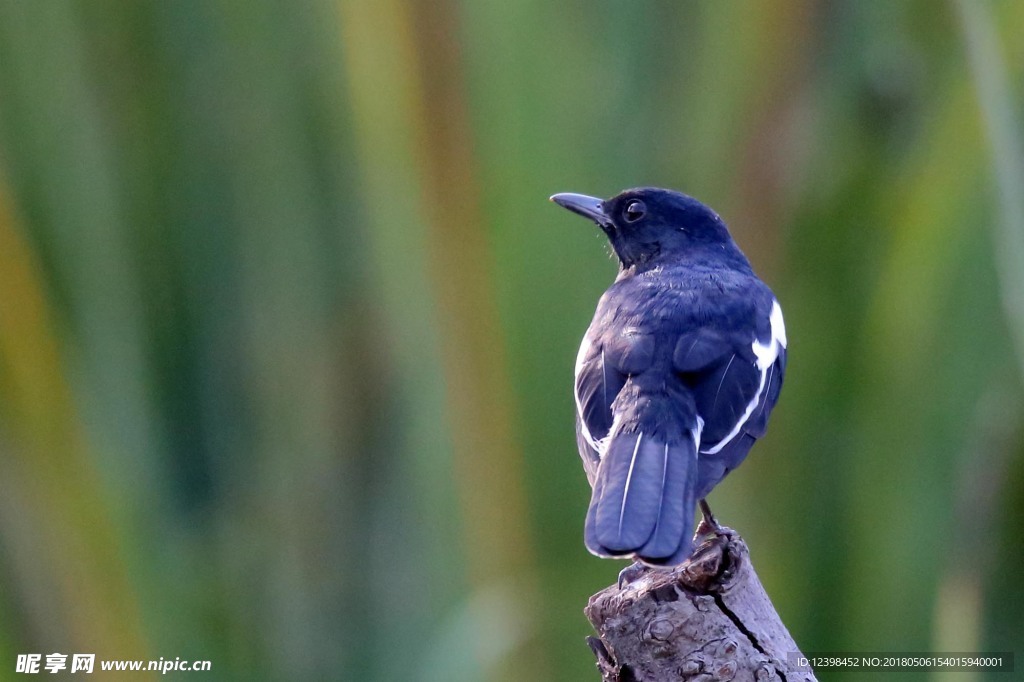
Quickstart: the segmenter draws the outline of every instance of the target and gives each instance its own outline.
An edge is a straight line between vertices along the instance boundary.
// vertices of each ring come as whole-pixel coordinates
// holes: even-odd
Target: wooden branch
[[[749,550],[737,532],[725,528],[707,537],[687,563],[670,571],[651,569],[621,587],[613,585],[591,597],[585,613],[600,637],[587,638],[605,682],[661,682],[671,680],[757,682],[780,680],[784,682],[817,682],[811,668],[798,665],[799,650],[778,616],[749,561]]]

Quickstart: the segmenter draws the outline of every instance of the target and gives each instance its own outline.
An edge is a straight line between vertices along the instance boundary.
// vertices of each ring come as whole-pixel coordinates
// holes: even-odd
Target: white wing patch
[[[756,359],[756,364],[761,374],[758,390],[740,418],[731,431],[714,446],[699,451],[703,454],[716,455],[737,435],[753,413],[768,387],[767,382],[769,370],[778,358],[780,349],[787,348],[787,337],[781,308],[777,301],[773,299],[773,304],[769,319],[771,332],[771,337],[767,343],[760,343],[756,337],[752,343],[752,350]]]

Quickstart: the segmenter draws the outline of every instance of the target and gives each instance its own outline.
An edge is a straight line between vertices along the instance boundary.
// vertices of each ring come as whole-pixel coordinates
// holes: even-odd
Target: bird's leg
[[[648,566],[638,560],[634,560],[634,562],[619,572],[617,584],[620,591],[625,585],[634,581],[648,571]]]
[[[719,534],[723,527],[718,523],[707,502],[706,499],[700,499],[699,504],[702,515],[702,519],[696,530],[695,538],[702,537],[712,534]]]

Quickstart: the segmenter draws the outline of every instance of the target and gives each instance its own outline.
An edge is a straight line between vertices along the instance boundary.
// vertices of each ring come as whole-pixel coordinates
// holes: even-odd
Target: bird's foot
[[[706,501],[702,498],[699,503],[703,518],[697,528],[693,541],[695,549],[682,568],[683,581],[694,588],[703,591],[710,589],[713,584],[720,583],[731,575],[729,547],[731,542],[736,536],[733,530],[718,523]]]
[[[620,590],[628,584],[633,582],[643,575],[649,570],[648,566],[639,561],[638,560],[621,570],[618,576],[617,585]]]
[[[693,553],[681,567],[681,579],[687,585],[702,592],[709,590],[711,586],[727,578],[730,564],[729,560],[730,530],[726,528],[721,533],[713,532],[706,535],[700,545],[696,547]]]

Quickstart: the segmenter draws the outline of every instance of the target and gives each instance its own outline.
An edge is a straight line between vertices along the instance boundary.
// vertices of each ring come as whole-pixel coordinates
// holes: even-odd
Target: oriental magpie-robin
[[[665,189],[643,188],[626,191],[608,200],[568,193],[553,195],[550,200],[595,222],[605,232],[621,265],[615,281],[600,299],[593,321],[583,338],[575,367],[575,397],[578,446],[593,493],[585,525],[585,544],[592,553],[604,557],[632,557],[648,565],[671,566],[683,563],[692,553],[691,536],[695,505],[744,459],[754,442],[765,433],[768,418],[779,396],[785,368],[787,340],[781,309],[770,289],[756,275],[717,214],[694,198]]]

